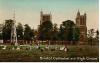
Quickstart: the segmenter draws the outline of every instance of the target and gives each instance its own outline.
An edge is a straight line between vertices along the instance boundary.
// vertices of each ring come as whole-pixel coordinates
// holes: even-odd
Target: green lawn
[[[79,45],[81,46],[77,45],[72,45],[74,46],[70,45],[66,47],[68,47],[68,51],[67,52],[63,51],[56,49],[58,50],[51,50],[56,47],[61,47],[64,45],[51,45],[51,48],[49,50],[45,50],[41,51],[41,49],[36,49],[33,45],[31,50],[27,49],[24,49],[28,47],[23,46],[21,48],[21,50],[13,50],[10,48],[14,47],[9,45],[6,50],[2,50],[2,45],[0,48],[0,61],[81,61],[79,60],[55,60],[50,58],[60,58],[58,57],[63,58],[71,58],[82,57],[80,58],[84,57],[97,58],[99,57],[99,46],[95,46],[85,45]],[[99,61],[97,60],[82,60],[85,61]],[[41,59],[43,60],[39,59],[42,57],[43,58],[48,58],[49,56],[49,59]],[[46,46],[42,45],[39,47],[43,48]]]

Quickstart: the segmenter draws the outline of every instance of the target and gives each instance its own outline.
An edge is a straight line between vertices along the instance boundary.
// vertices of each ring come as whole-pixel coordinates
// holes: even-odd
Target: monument
[[[13,21],[11,31],[11,44],[17,46],[18,46],[17,39],[17,38],[16,25],[15,15],[15,11],[14,10]]]

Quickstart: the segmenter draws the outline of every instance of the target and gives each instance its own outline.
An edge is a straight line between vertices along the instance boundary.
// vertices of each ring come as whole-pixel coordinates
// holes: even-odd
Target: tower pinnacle
[[[78,9],[77,16],[77,17],[80,16],[80,13]]]

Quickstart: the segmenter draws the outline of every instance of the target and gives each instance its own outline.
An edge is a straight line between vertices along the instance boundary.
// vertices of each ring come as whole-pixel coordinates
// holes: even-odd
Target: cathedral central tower
[[[51,21],[51,14],[43,14],[42,10],[40,13],[40,26],[43,22],[47,21]]]

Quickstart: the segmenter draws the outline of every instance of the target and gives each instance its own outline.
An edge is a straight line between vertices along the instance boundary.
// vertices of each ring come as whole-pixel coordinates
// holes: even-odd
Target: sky
[[[93,28],[94,29],[99,29],[99,0],[0,0],[0,23],[4,23],[5,20],[9,19],[13,19],[14,9],[15,11],[15,15],[16,23],[20,23],[19,22],[23,24],[23,25],[25,24],[29,24],[31,27],[32,28],[36,29],[37,27],[40,23],[40,11],[42,10],[44,14],[47,13],[51,13],[52,15],[52,21],[53,23],[57,23],[58,25],[59,26],[63,21],[68,20],[73,20],[75,23],[75,19],[78,11],[79,10],[81,14],[82,14],[86,13],[87,15],[87,28],[89,29]]]

